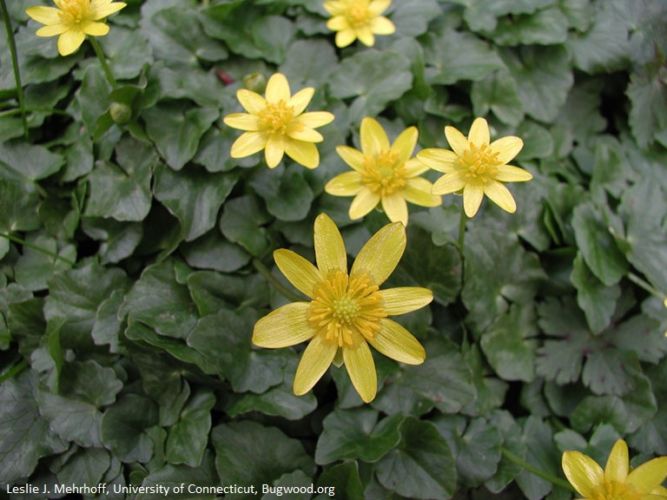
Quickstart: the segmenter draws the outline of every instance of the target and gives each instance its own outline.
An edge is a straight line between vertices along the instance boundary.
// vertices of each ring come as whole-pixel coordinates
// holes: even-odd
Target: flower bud
[[[131,120],[132,116],[132,108],[126,104],[118,102],[112,102],[109,109],[110,115],[114,123],[121,125],[127,124]]]
[[[243,83],[245,88],[260,94],[264,92],[266,87],[267,83],[266,77],[261,73],[257,72],[253,72],[248,74],[243,77]]]

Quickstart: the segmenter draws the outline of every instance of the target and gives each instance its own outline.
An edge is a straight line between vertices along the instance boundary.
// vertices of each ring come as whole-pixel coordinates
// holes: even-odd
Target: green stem
[[[76,263],[68,259],[41,247],[32,244],[20,238],[7,233],[0,233],[0,236],[23,246],[34,250],[42,253],[51,257],[55,259],[60,260],[72,266]]]
[[[89,39],[92,46],[101,65],[106,78],[112,87],[112,88],[116,89],[117,83],[112,72],[105,55],[98,41],[94,37],[90,37]]]
[[[459,227],[458,242],[459,247],[462,256],[464,255],[465,233],[467,220],[467,216],[466,216],[463,204],[462,203],[461,208]]]
[[[0,383],[10,379],[16,376],[26,369],[28,366],[27,362],[24,359],[19,362],[15,363],[0,374]]]
[[[28,112],[41,112],[61,115],[64,116],[71,116],[67,112],[62,110],[50,108],[28,108],[24,111]],[[23,112],[20,108],[14,109],[7,110],[0,112],[0,118],[12,116],[19,114]]]
[[[258,272],[263,275],[266,280],[282,295],[289,300],[294,302],[298,302],[303,301],[303,298],[299,296],[287,288],[275,278],[275,277],[270,271],[262,262],[257,259],[253,259],[253,265]]]
[[[29,131],[27,122],[26,113],[25,98],[20,73],[20,68],[18,62],[17,52],[12,24],[7,7],[6,6],[5,0],[0,0],[0,7],[4,19],[6,32],[7,32],[7,39],[12,61],[14,75],[15,79],[16,89],[25,137],[27,140]]]
[[[556,486],[563,488],[574,493],[574,490],[568,482],[558,477],[543,471],[527,463],[524,459],[505,448],[501,448],[502,454],[510,461],[521,467],[527,471],[551,483]]]
[[[655,296],[661,300],[667,300],[667,296],[661,293],[646,281],[634,273],[630,272],[628,275],[628,279],[649,293]]]

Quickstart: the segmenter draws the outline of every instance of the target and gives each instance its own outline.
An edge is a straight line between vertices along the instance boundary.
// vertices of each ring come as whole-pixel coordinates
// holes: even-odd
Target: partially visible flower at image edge
[[[237,94],[238,100],[247,113],[233,113],[225,116],[224,123],[228,126],[245,132],[233,143],[230,154],[232,158],[243,158],[264,150],[266,162],[270,169],[278,166],[286,154],[299,164],[312,169],[318,167],[320,159],[316,144],[323,141],[323,136],[313,129],[329,124],[336,118],[330,112],[304,112],[313,97],[315,89],[310,87],[302,89],[292,96],[287,78],[282,73],[275,73],[268,81],[264,97],[248,89],[238,89]]]
[[[624,440],[620,439],[615,443],[609,456],[604,470],[590,457],[578,451],[567,451],[562,454],[562,468],[568,480],[584,500],[647,500],[667,498],[667,489],[661,486],[667,475],[667,457],[660,457],[651,460],[634,469],[630,470],[628,446]]]
[[[34,6],[26,9],[27,16],[44,25],[35,34],[40,37],[46,37],[59,36],[57,45],[59,54],[63,56],[69,55],[77,51],[85,39],[86,35],[95,36],[105,36],[110,30],[109,26],[103,22],[106,17],[123,9],[126,3],[109,0],[53,0],[56,7],[40,6]]]
[[[480,208],[484,195],[488,197],[503,210],[513,214],[516,210],[516,203],[511,193],[502,183],[507,182],[529,182],[533,177],[531,173],[521,168],[507,164],[523,149],[523,142],[519,137],[509,136],[490,142],[490,133],[487,121],[482,118],[477,118],[472,125],[467,138],[456,128],[449,126],[445,127],[445,135],[452,150],[436,148],[425,149],[418,153],[417,158],[431,168],[445,174],[433,185],[433,193],[441,196],[462,191],[465,214],[470,218],[474,217]]]
[[[362,218],[380,203],[391,222],[408,223],[408,213],[407,202],[426,207],[436,207],[442,203],[441,197],[432,194],[432,182],[418,176],[429,169],[424,164],[412,156],[418,137],[418,131],[414,126],[404,130],[391,145],[383,128],[375,119],[367,117],[362,120],[360,135],[362,152],[347,146],[338,146],[337,153],[353,170],[339,175],[330,180],[324,188],[327,193],[337,196],[355,196],[349,210],[349,217],[354,220]]]
[[[373,46],[375,41],[375,35],[390,35],[396,31],[394,24],[381,14],[391,6],[391,0],[331,0],[324,2],[324,7],[332,16],[327,23],[327,28],[336,32],[336,45],[341,48],[348,46],[358,39],[367,46]]]
[[[314,226],[314,242],[317,267],[293,251],[282,249],[273,252],[276,265],[292,284],[311,300],[288,304],[277,309],[259,320],[254,327],[252,342],[259,347],[282,348],[309,341],[296,371],[293,386],[295,395],[304,395],[316,384],[333,362],[338,366],[345,365],[353,385],[364,402],[370,402],[375,398],[377,390],[377,377],[373,358],[369,344],[381,353],[399,362],[414,365],[421,364],[425,358],[425,351],[419,341],[401,325],[387,317],[412,312],[429,304],[433,298],[431,290],[417,287],[403,287],[380,290],[380,286],[396,268],[406,246],[405,227],[399,223],[388,224],[368,240],[355,259],[349,274],[345,244],[335,223],[324,213],[317,217]]]

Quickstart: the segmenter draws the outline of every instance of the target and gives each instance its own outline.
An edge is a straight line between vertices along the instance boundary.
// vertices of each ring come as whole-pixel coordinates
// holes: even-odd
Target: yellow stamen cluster
[[[373,157],[366,157],[364,163],[364,168],[361,173],[362,183],[371,191],[382,197],[391,195],[404,189],[407,184],[407,172],[404,162],[400,161],[400,157],[395,153],[391,151],[384,151]]]
[[[342,14],[347,20],[350,26],[354,28],[360,28],[368,26],[372,17],[366,5],[353,5],[346,11]]]
[[[591,500],[641,500],[641,496],[632,486],[615,481],[604,481],[594,492],[591,497]]]
[[[259,114],[260,125],[261,129],[269,133],[283,135],[287,134],[287,130],[294,117],[294,111],[292,107],[288,105],[284,100],[281,100],[274,104],[267,104],[266,108],[262,111]]]
[[[343,271],[332,271],[316,288],[308,313],[308,321],[315,330],[323,334],[326,340],[340,347],[355,347],[363,338],[353,335],[354,330],[367,340],[373,340],[380,328],[380,319],[387,317],[378,288],[367,274],[350,277]]]
[[[84,21],[86,21],[91,18],[90,0],[56,0],[55,2],[61,12],[59,13],[62,24],[75,25],[79,25]]]
[[[497,172],[497,167],[502,164],[498,159],[498,154],[491,149],[489,145],[480,145],[470,144],[470,148],[461,155],[458,160],[458,165],[466,183],[483,185],[487,183],[489,179],[494,179]]]

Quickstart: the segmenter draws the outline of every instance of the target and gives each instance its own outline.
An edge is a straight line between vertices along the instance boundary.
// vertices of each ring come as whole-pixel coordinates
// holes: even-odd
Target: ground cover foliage
[[[624,0],[416,0],[395,3],[388,14],[398,29],[394,36],[378,37],[375,47],[335,48],[320,0],[243,1],[128,0],[128,7],[110,20],[111,34],[100,40],[123,90],[113,94],[89,45],[70,57],[58,57],[54,41],[37,38],[23,10],[39,1],[10,2],[28,105],[29,139],[24,138],[18,113],[0,117],[0,230],[25,244],[0,237],[0,483],[217,484],[334,485],[340,498],[571,498],[571,493],[519,468],[506,451],[553,475],[560,475],[561,452],[578,448],[603,463],[615,439],[625,437],[638,461],[667,452],[667,307],[667,174],[667,9],[664,2]],[[421,147],[444,147],[443,125],[467,129],[474,116],[486,116],[496,136],[519,135],[526,143],[516,163],[535,174],[533,182],[511,186],[519,211],[511,216],[488,202],[469,224],[464,255],[455,246],[461,197],[448,195],[442,208],[411,210],[406,254],[389,283],[432,288],[434,304],[402,320],[426,347],[427,360],[422,366],[406,367],[377,356],[379,395],[369,406],[361,403],[343,369],[332,368],[311,394],[296,398],[290,389],[301,349],[258,350],[250,342],[254,321],[286,301],[252,263],[258,261],[275,272],[271,251],[287,247],[312,258],[312,223],[324,211],[340,225],[351,255],[387,220],[379,211],[357,224],[347,218],[348,200],[324,194],[324,183],[346,169],[334,146],[357,141],[358,122],[365,116],[377,117],[392,135],[411,125],[419,126]],[[316,87],[312,108],[334,112],[337,121],[324,128],[320,167],[309,171],[288,160],[275,170],[267,169],[260,155],[235,161],[228,154],[237,132],[222,125],[222,115],[238,111],[235,90],[279,69],[295,88]],[[0,94],[3,110],[16,108],[9,52],[4,35],[0,39]],[[108,110],[112,100],[131,106],[132,115],[115,124]],[[58,260],[34,249],[35,245],[61,256]]]

